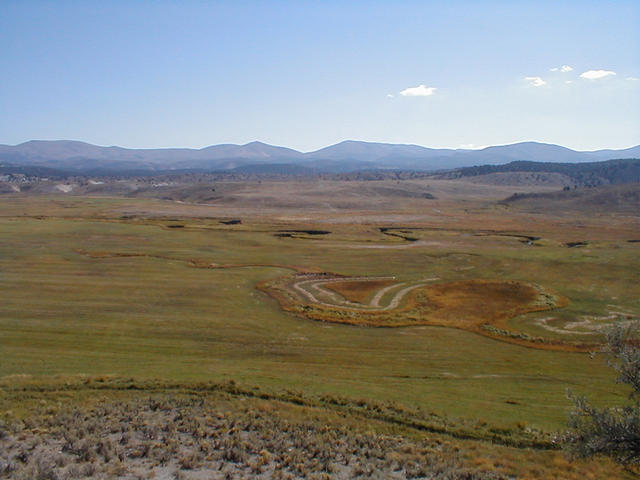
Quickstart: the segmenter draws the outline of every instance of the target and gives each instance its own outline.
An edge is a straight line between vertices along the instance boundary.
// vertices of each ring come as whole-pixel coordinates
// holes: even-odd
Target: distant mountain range
[[[486,164],[500,165],[515,161],[561,162],[570,163],[602,161],[617,158],[640,158],[640,145],[622,150],[575,151],[558,145],[530,142],[488,147],[480,150],[448,149],[433,149],[415,145],[376,143],[349,140],[311,152],[303,153],[292,149],[254,142],[243,145],[227,144],[215,145],[200,149],[177,148],[157,149],[129,149],[115,146],[103,147],[82,142],[65,140],[49,141],[32,140],[15,146],[0,145],[0,164],[47,167],[70,172],[85,173],[187,171],[231,171],[237,169],[243,172],[257,171],[302,172],[345,172],[372,169],[396,169],[425,171],[446,170]]]

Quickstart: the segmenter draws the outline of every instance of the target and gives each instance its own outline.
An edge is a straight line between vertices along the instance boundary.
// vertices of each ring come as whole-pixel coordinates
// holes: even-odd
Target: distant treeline
[[[523,161],[516,161],[501,165],[485,165],[459,168],[454,170],[435,172],[413,170],[379,169],[364,169],[348,172],[325,172],[300,165],[290,164],[273,164],[247,165],[228,170],[209,171],[197,170],[133,170],[121,171],[97,169],[80,172],[76,171],[68,171],[41,166],[30,166],[0,163],[0,175],[23,175],[27,177],[56,179],[71,178],[78,180],[93,178],[99,178],[106,181],[133,179],[143,182],[174,181],[193,183],[220,181],[252,181],[264,179],[297,179],[304,178],[326,180],[354,181],[406,180],[430,178],[454,179],[500,173],[550,173],[561,174],[567,177],[567,186],[594,186],[611,184],[640,183],[640,159],[633,158],[583,163],[566,163]]]
[[[556,173],[565,175],[571,179],[574,185],[583,186],[594,186],[606,184],[616,184],[640,182],[640,159],[615,159],[606,161],[582,163],[560,163],[525,161],[516,161],[501,165],[486,165],[461,168],[442,175],[446,178],[458,178],[508,172],[521,172]]]
[[[42,166],[30,166],[6,164],[0,163],[0,175],[23,175],[27,177],[34,177],[43,178],[43,177],[55,179],[64,178],[70,175],[69,173],[64,171]]]

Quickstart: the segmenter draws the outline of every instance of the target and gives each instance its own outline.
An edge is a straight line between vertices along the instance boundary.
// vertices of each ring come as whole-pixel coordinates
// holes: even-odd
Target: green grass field
[[[509,429],[521,425],[551,433],[563,429],[571,405],[565,389],[587,394],[599,404],[622,403],[628,393],[614,382],[614,375],[602,358],[585,354],[527,348],[456,329],[440,327],[368,328],[312,321],[283,312],[277,302],[255,288],[259,282],[294,273],[286,265],[356,276],[394,276],[407,282],[427,276],[449,281],[472,279],[508,279],[540,284],[571,300],[569,306],[556,313],[569,321],[585,315],[605,316],[612,310],[640,315],[640,244],[625,242],[635,227],[619,220],[607,232],[593,226],[562,224],[539,218],[527,224],[517,212],[507,224],[488,206],[481,214],[495,218],[492,229],[542,237],[534,247],[505,235],[476,235],[483,222],[470,213],[468,225],[457,221],[434,230],[421,223],[414,223],[417,245],[379,232],[380,223],[329,223],[321,215],[312,220],[299,221],[246,215],[240,225],[222,225],[217,210],[208,216],[140,214],[123,216],[123,212],[162,208],[161,201],[132,199],[9,197],[0,202],[0,384],[8,391],[19,385],[60,384],[88,377],[132,378],[135,383],[158,382],[181,384],[230,381],[276,394],[290,389],[314,399],[326,395],[373,402],[390,402],[408,410],[418,408],[460,421],[479,421]],[[531,321],[535,313],[512,320],[513,329],[535,335],[562,336]],[[331,234],[296,238],[274,236],[280,229],[312,227],[327,229]],[[563,243],[577,239],[589,241],[588,247],[568,249]],[[202,268],[213,263],[226,268]]]

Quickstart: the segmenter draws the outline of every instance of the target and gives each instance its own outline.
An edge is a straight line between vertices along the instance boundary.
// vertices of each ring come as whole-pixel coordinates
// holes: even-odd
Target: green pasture
[[[35,219],[40,207],[14,205],[21,213],[15,216],[9,202],[0,209],[0,377],[19,374],[46,376],[79,374],[129,376],[142,380],[193,381],[234,381],[272,391],[299,390],[311,395],[329,394],[396,403],[454,417],[475,418],[506,426],[519,422],[547,430],[562,429],[571,403],[566,397],[566,387],[605,403],[622,402],[627,393],[615,384],[613,374],[602,359],[580,354],[537,350],[509,344],[459,330],[435,327],[385,329],[318,323],[283,313],[276,302],[254,288],[258,282],[294,272],[278,267],[193,268],[191,261],[203,264],[297,265],[349,275],[396,275],[401,282],[435,276],[447,281],[475,278],[503,278],[538,283],[572,300],[566,314],[602,315],[612,303],[639,314],[640,243],[601,242],[586,249],[569,249],[553,242],[548,246],[532,247],[509,238],[466,236],[456,243],[460,233],[429,233],[430,238],[442,240],[441,244],[401,248],[359,248],[360,243],[399,245],[403,242],[380,233],[377,226],[329,226],[332,233],[320,238],[281,238],[273,235],[279,229],[294,228],[291,224],[248,221],[236,226],[220,225],[216,219],[169,218],[165,219],[123,218],[116,212],[124,199],[70,199],[46,212],[53,216]],[[146,255],[92,258],[83,252]],[[526,331],[528,323],[520,321],[517,326]]]

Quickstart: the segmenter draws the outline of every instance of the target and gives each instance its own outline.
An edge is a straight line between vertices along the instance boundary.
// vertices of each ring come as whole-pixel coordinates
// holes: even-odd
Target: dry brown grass
[[[535,310],[535,306],[539,296],[539,291],[531,285],[518,282],[491,281],[485,280],[473,280],[432,285],[415,292],[413,301],[420,306],[426,306],[430,310],[429,321],[439,325],[474,330],[486,323],[496,324],[514,316]]]
[[[341,480],[355,477],[406,479],[424,477],[436,479],[461,478],[492,480],[509,478],[499,470],[493,471],[463,462],[458,447],[444,443],[438,438],[415,438],[352,429],[347,426],[327,423],[320,412],[302,408],[284,412],[281,405],[263,401],[253,401],[242,404],[229,403],[225,397],[180,396],[156,395],[152,397],[118,402],[101,402],[92,408],[62,407],[51,406],[34,411],[26,418],[0,424],[0,477],[18,480],[28,479],[122,478],[127,479],[150,478],[218,479],[229,478],[286,478],[290,479],[323,478]]]
[[[195,480],[234,478],[316,479],[383,478],[402,480],[411,478],[489,480],[522,478],[533,479],[561,478],[571,480],[608,478],[624,479],[636,477],[607,459],[569,461],[562,453],[547,446],[516,448],[486,441],[466,440],[369,418],[380,413],[373,405],[341,404],[345,399],[333,398],[343,406],[341,413],[328,409],[248,395],[253,389],[245,390],[229,382],[226,391],[137,392],[129,389],[116,393],[99,388],[71,398],[69,392],[53,391],[39,399],[24,397],[28,409],[18,417],[7,411],[0,419],[0,477],[18,480],[35,479],[116,478],[130,479],[151,478],[178,478]],[[381,405],[376,406],[402,416],[403,411]],[[524,430],[503,432],[507,435],[529,435]]]
[[[343,281],[329,282],[323,285],[325,287],[336,292],[342,296],[348,301],[360,303],[364,303],[380,289],[395,283],[393,280],[373,280],[371,281]]]

